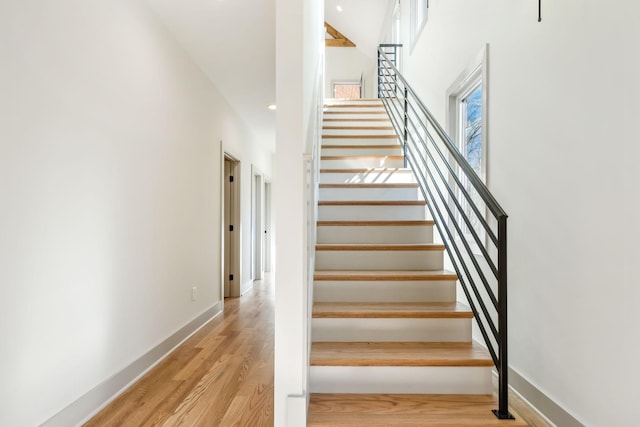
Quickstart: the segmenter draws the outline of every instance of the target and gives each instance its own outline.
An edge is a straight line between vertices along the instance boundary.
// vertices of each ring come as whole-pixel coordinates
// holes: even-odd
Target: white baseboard
[[[241,286],[240,292],[240,296],[242,296],[244,295],[253,288],[254,284],[254,279],[247,281],[243,284]]]
[[[41,427],[60,427],[79,426],[90,419],[111,402],[131,385],[155,366],[192,335],[223,311],[223,301],[216,304],[198,316],[193,320],[125,368],[111,377],[99,384],[43,423]]]
[[[509,371],[509,393],[514,395],[522,401],[528,408],[545,422],[553,427],[559,426],[566,427],[583,427],[585,426],[563,408],[537,388],[526,380],[522,375],[510,368]],[[498,379],[497,372],[493,370],[494,383],[497,391],[497,385]]]
[[[307,422],[306,421],[308,401],[307,396],[303,394],[304,395],[291,395],[287,396],[287,406],[286,410],[287,414],[286,423],[286,427],[293,427],[306,426]]]

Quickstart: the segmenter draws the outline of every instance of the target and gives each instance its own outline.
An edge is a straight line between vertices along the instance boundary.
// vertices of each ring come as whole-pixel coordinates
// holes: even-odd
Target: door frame
[[[232,153],[221,144],[221,166],[220,170],[221,184],[221,208],[220,229],[221,233],[220,250],[221,259],[220,270],[220,289],[221,301],[224,301],[225,293],[225,284],[229,282],[228,291],[228,297],[239,297],[241,289],[241,237],[242,233],[241,214],[241,171],[242,165],[239,157]],[[233,185],[226,187],[227,175],[225,172],[225,161],[231,162],[231,174],[234,178]],[[230,191],[230,203],[231,201],[230,211],[229,224],[225,223],[225,211],[226,207],[225,202],[226,198],[225,191]],[[225,235],[228,231],[228,224],[234,225],[234,231],[230,233],[230,253],[226,255]],[[229,271],[225,270],[227,266],[225,258],[231,256],[231,260],[229,266]],[[228,281],[229,274],[233,274],[233,281]]]
[[[265,216],[264,199],[265,177],[261,170],[252,164],[251,211],[251,276],[254,281],[263,279],[265,270],[264,255],[264,232]]]

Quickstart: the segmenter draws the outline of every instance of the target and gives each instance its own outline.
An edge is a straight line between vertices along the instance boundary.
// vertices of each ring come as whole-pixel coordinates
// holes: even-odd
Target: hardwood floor
[[[208,427],[223,426],[252,427],[273,426],[273,344],[274,322],[274,289],[271,279],[255,283],[254,289],[241,298],[227,299],[225,303],[225,312],[200,330],[157,366],[84,425],[90,427],[115,426],[131,427],[146,426],[204,426]],[[516,399],[511,399],[516,410],[530,426],[549,427]],[[397,425],[398,420],[394,419],[386,423],[378,417],[377,422],[369,425]],[[315,425],[311,419],[309,425]]]
[[[88,422],[86,427],[111,426],[208,426],[273,426],[274,285],[271,279],[254,283],[254,289],[240,298],[226,299],[224,312],[200,330],[163,361]]]

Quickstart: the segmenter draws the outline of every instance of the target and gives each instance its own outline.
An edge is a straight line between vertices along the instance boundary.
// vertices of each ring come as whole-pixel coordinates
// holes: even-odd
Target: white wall
[[[328,98],[333,98],[333,82],[359,81],[362,73],[364,76],[364,82],[365,90],[364,97],[371,98],[377,96],[375,92],[377,85],[377,76],[376,69],[377,63],[375,59],[363,54],[358,48],[348,47],[327,47],[325,50],[325,56],[324,95]]]
[[[146,9],[133,0],[63,0],[57,1],[25,0],[1,2],[0,10],[0,258],[0,426],[37,426],[116,373],[220,301],[220,140],[232,145],[238,153],[254,152],[252,144],[244,144],[246,131],[220,94]],[[198,286],[198,300],[191,302],[191,286]]]
[[[317,133],[315,118],[321,95],[317,90],[321,68],[322,22],[323,2],[303,2],[296,0],[276,0],[276,79],[277,119],[276,152],[274,158],[274,204],[276,247],[275,370],[275,390],[274,425],[280,427],[297,427],[306,424],[306,382],[308,367],[306,324],[308,296],[305,285],[305,235],[307,228],[305,221],[305,186],[303,156],[313,135]]]
[[[638,334],[640,293],[637,276],[640,206],[640,178],[637,118],[640,114],[640,68],[638,19],[640,6],[633,2],[543,2],[543,22],[537,23],[537,2],[431,0],[428,23],[411,56],[405,48],[404,69],[409,81],[443,124],[446,90],[485,43],[489,43],[489,109],[488,184],[509,215],[509,239],[510,363],[515,371],[586,426],[635,425],[636,417],[630,409],[638,402],[637,383],[640,379]],[[407,3],[403,3],[405,28],[408,28]],[[406,31],[403,41],[409,43]]]

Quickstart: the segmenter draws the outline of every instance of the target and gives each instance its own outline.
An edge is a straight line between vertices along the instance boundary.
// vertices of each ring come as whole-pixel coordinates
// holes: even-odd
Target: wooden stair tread
[[[427,203],[423,200],[368,200],[370,201],[362,200],[320,200],[318,202],[318,206],[417,206],[423,206]]]
[[[338,134],[340,135],[323,134],[322,137],[324,139],[355,139],[353,138],[362,139],[398,139],[398,136],[395,134],[389,134],[379,135],[371,134],[373,135],[368,134],[362,135],[348,135]]]
[[[319,184],[319,188],[417,188],[420,186],[416,183],[327,183],[323,184]]]
[[[390,172],[397,173],[412,173],[411,169],[401,168],[351,168],[349,169],[320,169],[319,173],[386,173]]]
[[[353,122],[389,122],[390,124],[390,120],[388,116],[387,117],[373,118],[359,118],[361,117],[355,118],[323,118],[324,123],[325,122],[342,122],[346,121]]]
[[[317,226],[344,226],[348,227],[355,226],[427,226],[434,226],[434,220],[321,220],[316,223]]]
[[[433,318],[473,318],[473,313],[466,305],[456,302],[411,302],[397,303],[379,302],[375,303],[371,302],[316,302],[313,306],[313,312],[312,317],[317,318]]]
[[[311,394],[308,412],[307,427],[441,427],[447,426],[470,427],[498,427],[502,426],[519,427],[528,426],[523,420],[498,420],[491,411],[499,406],[497,400],[493,395],[454,395],[440,394],[436,395],[416,394]]]
[[[493,362],[488,352],[479,345],[473,342],[313,342],[311,346],[311,353],[310,362],[311,366],[431,366],[488,367],[493,366]]]
[[[323,126],[322,129],[329,130],[393,130],[393,126],[333,126],[329,125],[331,126]]]
[[[388,117],[386,112],[387,111],[378,107],[378,111],[324,111],[324,115],[343,114],[343,115],[356,114],[360,115],[369,114],[383,114]]]
[[[320,160],[334,160],[357,159],[384,159],[399,160],[403,160],[405,156],[397,155],[322,155]]]
[[[367,243],[358,243],[356,244],[346,243],[340,244],[316,244],[316,250],[321,251],[442,251],[446,248],[443,244],[431,243],[407,243],[389,244]]]
[[[366,145],[362,144],[348,145],[325,145],[323,144],[321,148],[324,149],[399,149],[403,147],[399,144],[383,145]]]
[[[414,271],[410,270],[316,270],[314,274],[314,280],[319,281],[442,281],[457,280],[457,275],[452,272],[444,270],[418,270]]]
[[[326,104],[325,103],[324,108],[372,108],[383,109],[384,105],[381,103],[359,103],[355,104],[355,103],[348,104],[344,103],[346,104]]]

